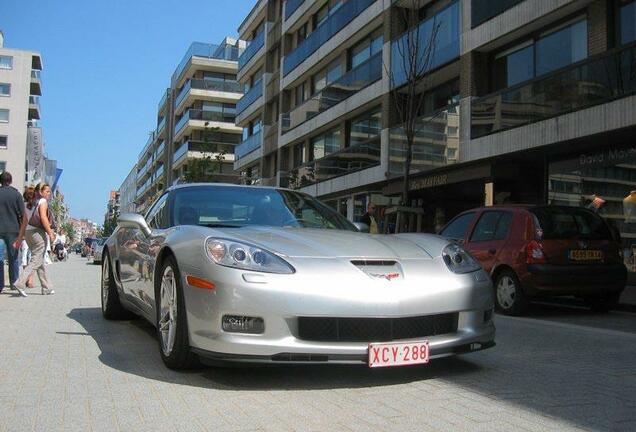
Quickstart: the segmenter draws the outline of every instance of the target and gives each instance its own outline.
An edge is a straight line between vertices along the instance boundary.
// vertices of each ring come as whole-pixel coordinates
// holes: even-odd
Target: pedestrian
[[[20,249],[20,257],[22,268],[23,269],[27,266],[29,261],[31,257],[31,253],[25,240],[23,240]],[[31,186],[27,186],[24,191],[23,196],[25,207],[31,202],[35,199],[35,187]],[[33,274],[28,279],[26,284],[27,288],[33,288]]]
[[[16,287],[16,282],[19,278],[20,266],[18,251],[24,237],[27,224],[27,216],[23,199],[18,190],[11,186],[12,182],[12,177],[9,172],[5,171],[0,174],[0,240],[4,241],[6,250],[9,270],[9,281],[12,288]],[[0,267],[0,293],[4,287],[4,263]],[[18,289],[21,296],[27,296],[22,289]]]
[[[28,225],[26,229],[26,233],[25,238],[32,254],[32,259],[22,273],[15,285],[19,289],[24,290],[28,277],[36,270],[42,287],[42,295],[48,295],[55,293],[48,278],[45,263],[45,257],[47,241],[47,233],[51,244],[55,242],[55,234],[51,227],[51,218],[48,206],[48,200],[51,194],[51,190],[48,184],[41,183],[35,187],[36,199],[27,206]]]
[[[367,212],[362,216],[360,221],[365,224],[369,227],[369,233],[374,234],[379,234],[379,227],[376,218],[376,206],[372,203],[370,201],[367,207]]]

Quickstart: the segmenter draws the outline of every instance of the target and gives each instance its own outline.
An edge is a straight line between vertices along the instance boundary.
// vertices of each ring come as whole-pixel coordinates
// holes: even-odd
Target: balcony
[[[235,119],[233,115],[225,114],[219,112],[198,110],[199,109],[190,109],[185,112],[181,118],[176,124],[174,130],[175,137],[186,125],[190,120],[195,120],[216,122],[231,123],[233,127]]]
[[[282,23],[280,19],[273,23],[270,27],[267,32],[267,51],[271,50],[274,46],[278,44],[282,37]]]
[[[193,42],[190,47],[182,59],[172,76],[172,82],[175,83],[180,80],[181,77],[193,57],[197,57],[211,59],[233,61],[237,61],[239,57],[239,49],[236,47],[225,45],[217,45],[198,42]]]
[[[324,44],[347,25],[372,4],[376,1],[374,0],[358,0],[345,2],[342,6],[312,33],[297,47],[286,55],[283,62],[283,76],[287,75]]]
[[[138,172],[137,175],[137,181],[140,181],[148,174],[153,162],[153,158],[151,157]]]
[[[289,171],[286,175],[281,177],[281,187],[287,187],[295,189],[300,188],[376,166],[380,165],[381,161],[381,145],[379,137],[366,142],[346,148],[317,160],[304,164]]]
[[[42,92],[41,85],[42,87],[41,76],[41,71],[39,70],[32,70],[31,72],[30,87],[30,95],[42,96]]]
[[[287,113],[282,114],[282,132],[283,134],[341,102],[374,82],[378,81],[382,76],[382,52],[376,54],[365,62],[348,72],[333,83],[291,111]]]
[[[471,28],[474,28],[511,8],[517,4],[522,2],[524,0],[472,0],[471,7]]]
[[[410,174],[426,171],[456,163],[459,159],[459,137],[460,123],[459,104],[454,104],[434,113],[428,114],[417,119],[415,125],[415,133],[412,150],[412,158],[410,170]],[[389,143],[389,171],[391,175],[403,175],[407,151],[407,141],[405,132],[402,126],[390,128]]]
[[[422,53],[417,56],[417,64],[413,69],[422,74],[429,72],[459,58],[460,52],[460,2],[456,2],[419,24],[417,33]],[[412,46],[416,45],[415,36],[409,38],[407,32],[392,42],[391,49],[391,84],[396,88],[406,83],[408,76],[412,76],[409,55],[414,52]],[[435,28],[437,31],[430,57],[426,56],[431,52],[428,48]],[[404,60],[403,55],[408,57]]]
[[[239,72],[245,67],[254,56],[264,45],[265,35],[265,31],[261,31],[251,40],[249,45],[245,49],[241,55],[238,60],[238,68]]]
[[[166,117],[162,117],[157,126],[156,133],[157,136],[160,136],[164,130],[165,128],[166,121]]]
[[[471,138],[473,139],[547,119],[571,112],[580,110],[628,96],[636,93],[636,44],[631,44],[585,60],[525,83],[520,84],[472,101],[471,106]]]
[[[156,133],[153,131],[149,133],[149,137],[144,147],[140,153],[138,157],[139,161],[143,160],[146,153],[150,147],[154,142],[156,137]]]
[[[177,148],[173,154],[172,162],[173,168],[183,160],[186,156],[188,152],[188,142],[184,142],[178,149]]]
[[[252,135],[242,142],[236,147],[234,151],[235,157],[238,160],[244,157],[255,150],[261,147],[262,139],[262,131],[260,131],[253,135]]]
[[[305,0],[287,0],[285,3],[285,20],[289,19],[290,16],[303,4]]]
[[[160,165],[157,169],[152,177],[152,183],[154,184],[158,181],[162,180],[163,175],[164,171],[164,165]]]
[[[192,89],[199,90],[233,93],[241,93],[243,92],[240,84],[234,81],[215,81],[203,79],[189,79],[186,83],[176,98],[175,107],[178,108]]]
[[[271,125],[267,125],[264,127],[263,150],[263,155],[267,155],[278,149],[278,122]]]
[[[40,109],[39,96],[29,96],[29,105],[28,120],[39,120],[40,118]]]
[[[180,165],[182,161],[186,160],[188,152],[195,152],[201,154],[205,153],[210,154],[225,154],[227,158],[227,161],[232,161],[234,157],[235,145],[226,143],[214,142],[207,142],[195,140],[190,140],[185,142],[173,153],[172,166],[173,169]]]
[[[165,142],[161,142],[161,143],[157,148],[155,151],[154,156],[154,160],[156,161],[160,159],[165,149]]]
[[[162,112],[162,111],[166,104],[169,90],[165,91],[158,105],[158,112]]]
[[[251,105],[260,98],[262,97],[263,93],[263,78],[260,78],[252,87],[248,92],[244,94],[242,98],[237,102],[236,107],[237,116],[239,116]]]

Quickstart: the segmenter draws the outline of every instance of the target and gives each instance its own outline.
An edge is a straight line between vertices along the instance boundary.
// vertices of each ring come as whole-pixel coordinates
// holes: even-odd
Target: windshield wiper
[[[207,223],[199,225],[212,228],[241,228],[245,225],[241,225],[222,223]]]

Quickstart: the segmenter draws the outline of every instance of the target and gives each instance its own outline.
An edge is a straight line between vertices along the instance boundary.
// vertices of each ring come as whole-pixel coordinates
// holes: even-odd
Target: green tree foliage
[[[104,224],[98,232],[98,237],[110,237],[110,236],[114,231],[117,226],[117,219],[118,218],[115,217],[108,219],[105,220]]]
[[[225,159],[225,151],[216,152],[216,146],[210,143],[211,139],[212,133],[219,131],[219,127],[209,127],[206,121],[204,133],[204,146],[203,157],[189,160],[187,166],[187,171],[184,176],[185,183],[210,182],[214,179],[214,174],[221,172],[222,163]],[[213,158],[210,152],[216,153]]]
[[[76,238],[77,234],[76,232],[73,224],[69,222],[67,222],[62,225],[62,228],[65,232],[69,243],[72,243],[79,239]]]

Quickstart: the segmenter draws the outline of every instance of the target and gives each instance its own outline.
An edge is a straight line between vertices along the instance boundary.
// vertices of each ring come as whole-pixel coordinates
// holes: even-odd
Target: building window
[[[9,56],[0,56],[0,69],[12,69],[13,61],[13,57]]]
[[[570,22],[550,31],[540,34],[537,38],[525,42],[496,55],[494,62],[494,90],[509,87],[570,65],[588,57],[587,47],[588,43],[586,19],[577,19],[576,22]]]
[[[0,173],[4,172],[6,168],[6,162],[4,161],[0,161]]]
[[[312,160],[314,160],[322,158],[329,154],[339,151],[341,147],[341,132],[339,128],[337,128],[316,137],[311,140],[311,152]]]
[[[0,83],[0,96],[10,96],[11,89],[11,85],[7,83]]]
[[[321,25],[343,5],[343,0],[329,0],[329,2],[322,7],[314,16],[314,29],[318,28]]]
[[[0,123],[8,123],[9,121],[9,110],[7,109],[0,109]]]
[[[381,130],[381,107],[378,107],[370,111],[351,121],[349,132],[349,146],[355,146],[366,142],[372,139],[379,138]]]
[[[8,137],[5,135],[0,135],[0,148],[2,149],[6,149],[8,146]]]
[[[363,63],[377,53],[382,51],[383,39],[382,29],[378,29],[353,47],[350,53],[350,65],[352,69]]]
[[[304,143],[297,143],[293,148],[292,159],[292,163],[293,167],[296,167],[302,165],[305,161],[305,147]]]
[[[312,77],[312,94],[316,94],[322,90],[326,87],[334,82],[342,76],[342,68],[339,60],[336,60]]]
[[[620,43],[625,44],[636,40],[636,2],[632,0],[621,0],[620,12]]]

